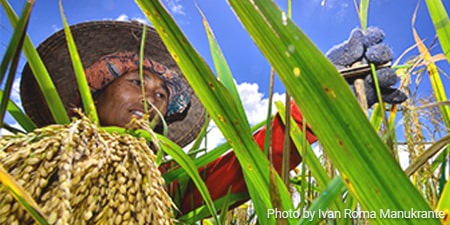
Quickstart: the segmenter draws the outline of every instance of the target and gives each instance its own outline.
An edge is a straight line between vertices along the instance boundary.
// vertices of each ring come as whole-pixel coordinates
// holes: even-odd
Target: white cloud
[[[147,20],[148,19],[137,17],[130,18],[129,16],[125,14],[122,14],[120,15],[114,20],[119,21],[137,21],[141,23],[149,25],[147,24],[149,24]]]
[[[223,136],[221,132],[217,126],[214,121],[211,121],[208,128],[207,140],[207,144],[206,149],[209,150],[210,150],[219,145],[224,143],[225,142],[225,138]]]
[[[120,21],[128,21],[129,19],[128,15],[124,14],[122,14],[118,16],[115,20]]]
[[[345,9],[349,7],[349,4],[347,2],[340,0],[320,0],[320,6],[329,9],[336,9],[340,10]]]
[[[184,9],[183,5],[180,2],[180,0],[166,0],[167,5],[171,12],[175,14],[184,15],[186,15]]]
[[[51,25],[52,30],[53,28],[53,32],[56,32],[61,30],[62,28],[55,24],[53,24],[54,25]]]
[[[245,82],[237,85],[238,92],[240,93],[241,99],[243,105],[249,121],[250,125],[254,125],[266,119],[267,115],[269,98],[264,98],[263,94],[259,92],[259,88],[258,84],[254,83],[247,83]],[[285,96],[284,94],[274,93],[273,97],[273,101],[284,100]],[[272,113],[276,112],[274,106],[272,108]]]
[[[248,119],[251,126],[265,120],[267,116],[268,105],[269,99],[264,97],[263,93],[259,92],[259,88],[258,84],[254,83],[245,83],[237,84],[237,88],[240,95],[242,103]],[[216,125],[212,122],[209,127],[208,142],[207,149],[211,149],[220,144],[224,143],[225,139]],[[274,93],[273,97],[273,101],[279,100],[284,101],[285,98],[285,94]],[[272,113],[276,113],[276,109],[273,105],[272,109]]]
[[[16,78],[13,83],[12,89],[11,92],[10,99],[20,107],[22,106],[21,102],[20,91],[20,79],[18,78]]]
[[[315,0],[311,2],[310,3],[314,9],[320,8],[325,10],[325,12],[335,19],[341,20],[348,14],[350,9],[354,10],[349,6],[354,6],[348,0],[344,1],[340,0]]]

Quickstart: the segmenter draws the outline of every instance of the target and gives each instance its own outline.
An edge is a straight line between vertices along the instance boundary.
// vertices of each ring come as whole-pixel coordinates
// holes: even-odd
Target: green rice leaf
[[[298,126],[291,126],[290,133],[291,138],[299,152],[302,157],[302,162],[306,164],[311,171],[312,175],[316,180],[319,187],[321,189],[325,188],[331,180],[330,178],[321,164],[319,159],[316,156],[313,150],[309,144],[303,145],[304,141],[302,139],[303,133]],[[285,113],[286,109],[282,102],[276,100],[275,105],[283,122],[286,120]],[[291,120],[291,124],[296,124],[292,117]],[[305,149],[304,155],[301,149]]]
[[[230,150],[231,146],[228,142],[226,142],[210,150],[205,154],[199,157],[194,159],[194,162],[197,168],[204,166],[218,158],[222,155],[229,150]],[[162,175],[168,183],[175,181],[173,180],[181,179],[187,176],[185,172],[182,168],[181,168],[168,172]],[[259,123],[252,127],[252,133],[261,128],[265,123],[265,121]],[[198,135],[201,136],[201,134]]]
[[[286,182],[281,179],[276,179],[277,172],[272,166],[270,169],[270,181],[269,185],[271,192],[270,198],[273,208],[271,209],[277,209],[281,211],[287,211],[294,208],[293,205],[292,200],[290,195],[283,194],[288,192],[286,191],[282,192],[286,187]],[[276,224],[284,225],[293,224],[297,224],[300,218],[292,217],[276,217]],[[269,216],[269,211],[266,211],[266,215]],[[265,215],[258,214],[260,217]]]
[[[61,17],[63,21],[66,40],[71,59],[80,93],[86,115],[95,123],[99,121],[96,109],[86,77],[84,72],[84,68],[77,50],[77,48],[68,24],[65,16],[61,0],[59,2]]]
[[[300,225],[317,224],[323,216],[319,216],[320,211],[323,212],[327,211],[328,207],[337,199],[345,188],[344,182],[341,177],[335,177],[329,183],[326,187],[321,193],[321,194],[314,202],[307,211],[315,214],[309,218],[305,218],[305,217],[300,220]],[[340,217],[336,219],[341,219]]]
[[[192,145],[188,152],[190,154],[193,152],[197,151],[200,147],[202,143],[203,139],[204,140],[206,144],[207,140],[208,139],[205,139],[208,132],[208,129],[211,119],[206,113],[205,117],[205,121],[198,135],[198,136]]]
[[[252,37],[254,41],[274,68],[289,92],[293,97],[317,136],[334,165],[339,171],[348,189],[365,210],[373,210],[388,209],[396,211],[406,211],[411,209],[429,211],[430,207],[390,155],[389,150],[374,130],[361,109],[346,82],[321,52],[295,24],[288,19],[282,19],[283,12],[272,1],[266,0],[255,1],[245,0],[230,0],[229,2],[242,23]],[[371,220],[376,223],[391,224],[402,224],[406,222],[410,224],[440,224],[437,219],[416,220],[412,219],[406,221],[392,220],[383,220],[378,217]]]
[[[220,220],[222,224],[226,224],[227,220],[228,213],[230,205],[231,189],[231,187],[229,187],[227,194],[225,197],[224,203],[222,205],[220,215]]]
[[[36,129],[36,126],[32,120],[24,113],[22,111],[13,101],[9,101],[7,107],[8,112],[9,112],[20,126],[27,132],[34,131],[32,130]],[[3,95],[3,91],[0,91],[0,97],[4,96]]]
[[[181,222],[182,221],[187,224],[194,224],[199,221],[198,218],[204,218],[210,216],[209,212],[206,206],[202,206],[197,209],[190,212],[178,218]],[[249,197],[247,193],[232,193],[228,195],[218,199],[214,201],[216,208],[222,206],[227,205],[227,204],[231,205],[238,202],[241,202]]]
[[[446,184],[445,184],[439,200],[436,210],[438,211],[442,211],[446,213],[446,217],[445,215],[446,220],[442,222],[444,223],[442,224],[449,224],[450,222],[450,200],[449,202],[450,196],[450,182],[447,180]]]
[[[25,5],[24,9],[15,29],[12,37],[9,44],[8,45],[3,58],[2,59],[0,66],[0,81],[3,82],[3,79],[6,72],[11,62],[15,52],[20,52],[20,44],[23,40],[23,36],[26,30],[26,27],[28,23],[29,16],[31,12],[32,5],[28,1]]]
[[[383,116],[382,114],[384,113],[381,106],[378,104],[377,103],[374,107],[373,111],[371,115],[370,121],[372,125],[376,131],[380,130],[382,122],[383,122]]]
[[[210,214],[214,216],[214,220],[219,224],[221,224],[217,217],[217,211],[208,190],[206,185],[201,178],[197,168],[194,164],[190,157],[185,154],[181,148],[181,147],[172,142],[168,139],[162,135],[158,135],[158,139],[160,142],[161,149],[175,159],[175,160],[186,172],[190,177],[198,189],[201,195],[205,202]]]
[[[199,7],[197,5],[197,10],[198,10],[202,18],[203,23],[208,39],[211,53],[214,63],[218,78],[228,90],[233,98],[236,104],[238,112],[246,121],[248,123],[244,108],[230,69],[226,61],[222,51],[205,16]]]
[[[231,148],[232,147],[228,144],[230,143],[225,143],[213,149],[206,154],[194,159],[194,163],[197,168],[204,166],[211,162],[219,157]],[[174,181],[175,180],[181,179],[186,176],[186,172],[181,168],[168,172],[164,174],[163,175],[164,179],[169,183]]]
[[[25,55],[41,90],[46,90],[43,93],[45,99],[48,104],[51,113],[56,122],[62,124],[66,124],[70,122],[69,116],[68,116],[64,106],[55,87],[47,70],[35,48],[32,43],[28,35],[25,39],[23,49]],[[11,25],[15,28],[17,25],[18,19],[16,14],[12,8],[9,4],[7,0],[2,0],[1,3],[10,21]]]
[[[369,5],[370,0],[360,0],[359,9],[359,17],[360,21],[361,29],[364,30],[367,28],[368,13]]]
[[[331,180],[320,161],[317,157],[311,146],[305,141],[306,138],[303,131],[302,132],[298,126],[291,126],[290,131],[290,135],[293,142],[299,153],[302,157],[302,163],[306,165],[317,183],[320,191],[325,191],[325,189],[329,187]],[[335,198],[335,199],[328,207],[333,210],[337,210],[343,212],[344,208],[345,208],[342,202],[339,198]],[[286,118],[285,117],[285,112],[286,110],[282,102],[276,100],[275,104],[279,113],[280,117],[284,123]],[[342,222],[346,218],[336,218],[338,223]],[[291,124],[295,124],[294,120],[291,116]],[[328,198],[331,196],[327,196]]]
[[[9,98],[14,80],[21,51],[26,33],[27,28],[32,8],[34,1],[30,1],[25,3],[23,11],[15,29],[13,36],[7,49],[6,54],[4,58],[1,63],[0,70],[0,83],[3,83],[4,74],[8,65],[10,65],[9,73],[6,80],[4,87],[3,94],[1,99],[0,110],[0,127],[4,127],[4,117],[7,109]]]
[[[437,35],[442,49],[449,63],[450,61],[450,20],[446,10],[443,4],[443,1],[439,0],[425,0],[430,15],[436,30]]]

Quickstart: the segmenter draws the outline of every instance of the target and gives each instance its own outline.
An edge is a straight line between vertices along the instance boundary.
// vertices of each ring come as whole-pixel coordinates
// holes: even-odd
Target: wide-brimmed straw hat
[[[70,27],[73,36],[84,68],[88,68],[104,56],[119,52],[130,53],[139,53],[143,28],[143,24],[136,22],[110,21],[96,21],[78,24]],[[187,87],[185,91],[189,96],[190,103],[179,120],[169,123],[168,128],[168,138],[181,146],[185,146],[194,140],[198,134],[204,122],[205,110],[155,30],[147,26],[147,30],[144,54],[146,59],[150,59],[164,66],[179,76],[179,80]],[[64,31],[62,30],[51,36],[40,45],[37,50],[45,65],[68,112],[72,109],[79,96],[78,88],[67,46]],[[39,126],[43,126],[55,123],[47,104],[30,68],[28,63],[23,70],[20,90],[23,107],[32,120]]]

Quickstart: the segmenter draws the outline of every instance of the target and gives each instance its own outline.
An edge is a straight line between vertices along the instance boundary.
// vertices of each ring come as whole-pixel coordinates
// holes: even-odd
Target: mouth
[[[129,111],[133,116],[134,114],[137,118],[138,119],[142,119],[144,115],[144,112],[139,110],[131,110]]]

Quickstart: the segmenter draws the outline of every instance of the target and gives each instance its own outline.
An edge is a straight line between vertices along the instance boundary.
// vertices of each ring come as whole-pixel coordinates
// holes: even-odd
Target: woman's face
[[[96,105],[101,125],[106,126],[118,126],[123,127],[131,121],[132,116],[139,118],[143,116],[145,111],[141,86],[141,82],[138,71],[133,71],[122,75],[107,86],[103,92],[96,98]],[[168,90],[163,80],[158,76],[148,71],[144,71],[145,101],[150,102],[164,115],[167,111],[169,96]],[[147,104],[150,115],[150,120],[152,120],[157,114],[150,104]]]

